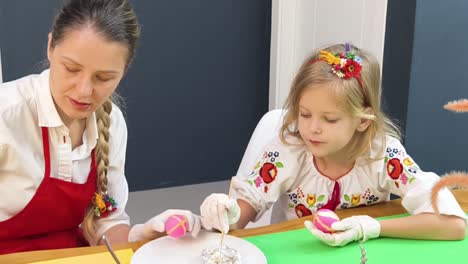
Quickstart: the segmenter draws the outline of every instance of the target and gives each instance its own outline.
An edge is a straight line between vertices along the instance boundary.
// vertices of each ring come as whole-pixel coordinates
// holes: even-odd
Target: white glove
[[[165,231],[165,223],[167,219],[173,215],[182,215],[186,217],[189,225],[188,232],[190,232],[193,237],[197,236],[199,232],[201,227],[200,216],[193,214],[191,211],[185,210],[170,209],[152,218],[143,224],[138,224],[132,227],[129,234],[128,241],[131,242],[143,240],[151,240],[156,238],[158,232],[163,234]]]
[[[362,242],[366,241],[370,239],[379,237],[380,233],[380,223],[373,218],[366,215],[359,216],[354,216],[346,218],[338,222],[332,223],[331,228],[338,232],[332,233],[331,234],[322,232],[315,227],[311,221],[305,221],[305,227],[316,237],[320,240],[327,244],[331,246],[343,246],[353,241],[357,241],[362,239]]]
[[[241,214],[239,205],[235,199],[231,199],[225,194],[215,194],[210,195],[205,199],[200,207],[202,224],[205,229],[210,230],[214,228],[222,232],[227,233],[229,230],[229,225],[236,223],[239,219]]]

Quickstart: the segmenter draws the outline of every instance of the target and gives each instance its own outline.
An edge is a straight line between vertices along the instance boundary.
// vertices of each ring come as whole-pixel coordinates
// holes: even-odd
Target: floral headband
[[[107,217],[110,213],[114,212],[117,208],[117,205],[114,199],[107,194],[96,193],[94,197],[93,202],[95,206],[94,211],[95,216],[103,218]]]
[[[353,77],[357,80],[361,87],[363,87],[361,79],[360,74],[362,67],[362,59],[358,56],[351,52],[350,44],[346,43],[345,46],[345,53],[333,53],[323,50],[319,50],[319,59],[309,62],[312,63],[319,61],[324,61],[332,66],[332,71],[340,78],[349,79]]]

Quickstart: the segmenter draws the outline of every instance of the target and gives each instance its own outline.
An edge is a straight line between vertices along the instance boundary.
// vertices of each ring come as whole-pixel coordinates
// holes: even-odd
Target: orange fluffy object
[[[468,99],[460,99],[462,100],[452,101],[450,102],[445,105],[444,106],[445,109],[455,112],[468,112]]]
[[[445,187],[450,187],[457,186],[468,187],[468,174],[465,172],[452,172],[441,177],[441,179],[433,186],[431,194],[431,203],[434,210],[436,214],[439,214],[439,210],[437,204],[437,200],[438,194],[441,189]]]

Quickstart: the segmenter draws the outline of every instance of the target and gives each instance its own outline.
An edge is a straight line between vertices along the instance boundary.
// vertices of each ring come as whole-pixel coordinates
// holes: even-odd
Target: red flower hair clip
[[[110,213],[114,212],[117,208],[117,205],[114,199],[107,194],[96,193],[94,197],[93,202],[95,206],[94,211],[95,216],[103,218],[107,217]]]

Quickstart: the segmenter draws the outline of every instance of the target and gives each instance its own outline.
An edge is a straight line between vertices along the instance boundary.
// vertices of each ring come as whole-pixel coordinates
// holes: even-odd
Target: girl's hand
[[[362,240],[363,242],[370,239],[374,238],[379,237],[380,233],[380,223],[373,218],[365,215],[359,216],[354,216],[346,218],[338,222],[332,224],[331,228],[338,232],[328,234],[321,231],[316,228],[311,221],[305,221],[305,227],[317,238],[327,244],[331,246],[343,246],[349,243],[349,242]]]
[[[208,230],[213,229],[213,228],[225,233],[229,232],[229,225],[235,223],[239,220],[241,212],[240,213],[240,208],[236,200],[230,198],[224,194],[210,194],[203,202],[200,208],[201,214],[201,219],[203,227]]]
[[[200,216],[193,214],[191,211],[185,210],[170,209],[152,218],[143,224],[138,224],[132,227],[129,234],[128,241],[131,242],[143,240],[150,240],[154,239],[158,237],[158,233],[162,235],[165,231],[165,223],[167,219],[173,215],[183,215],[187,220],[189,225],[188,232],[190,232],[193,237],[197,236],[200,230],[201,226]]]

